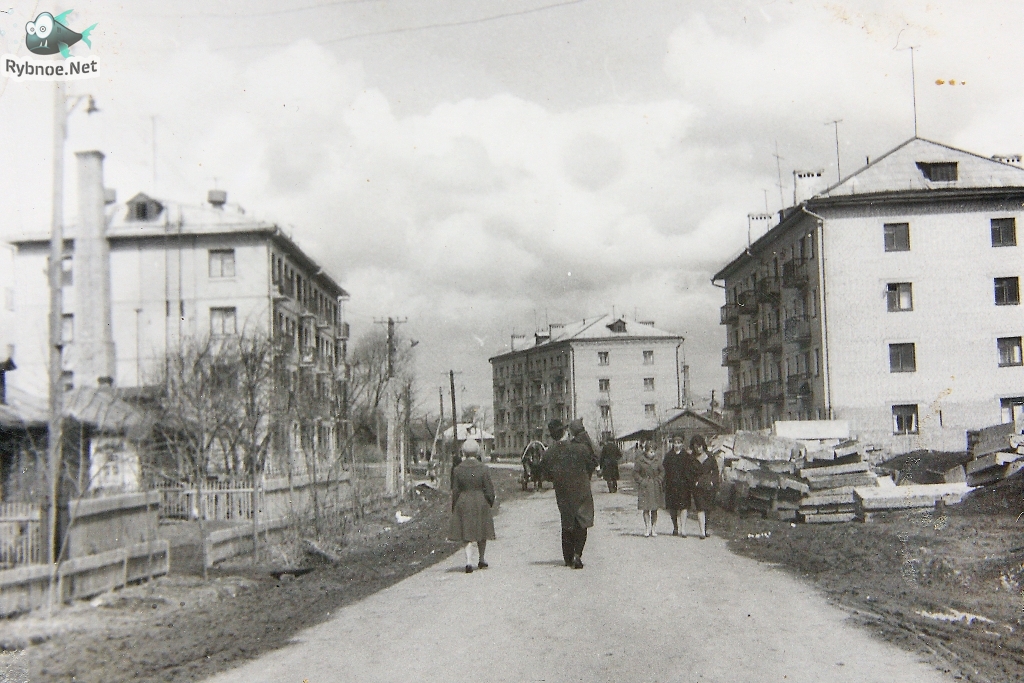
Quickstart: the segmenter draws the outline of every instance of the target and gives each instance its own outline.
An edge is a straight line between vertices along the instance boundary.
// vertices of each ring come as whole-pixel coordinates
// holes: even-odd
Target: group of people
[[[588,530],[594,524],[594,504],[590,484],[591,478],[598,465],[597,452],[581,420],[574,420],[567,426],[557,419],[549,421],[548,428],[553,443],[545,451],[541,465],[546,479],[553,482],[561,521],[561,540],[563,559],[567,567],[583,569],[582,554],[587,540]],[[452,508],[448,538],[465,543],[466,574],[489,566],[485,559],[487,541],[495,539],[492,511],[495,501],[494,487],[488,469],[480,460],[480,446],[475,440],[469,439],[462,446],[462,459],[451,472]]]
[[[594,525],[594,502],[590,481],[599,464],[610,493],[617,492],[618,468],[621,453],[613,441],[604,442],[599,455],[580,419],[566,425],[556,418],[547,424],[552,443],[545,451],[541,465],[546,479],[553,482],[560,516],[562,556],[566,567],[583,569],[582,556],[590,527]],[[638,493],[638,507],[643,513],[646,537],[656,536],[658,509],[669,509],[673,524],[673,535],[685,536],[685,526],[689,510],[696,510],[701,539],[707,538],[706,515],[713,502],[719,478],[717,463],[708,451],[704,437],[697,435],[691,439],[689,449],[685,448],[681,437],[675,437],[662,457],[651,442],[638,449],[634,463],[634,477]],[[495,492],[488,468],[481,462],[479,444],[470,438],[462,446],[462,460],[452,469],[452,512],[448,538],[465,543],[466,573],[489,567],[485,557],[487,541],[495,539],[492,511],[495,501]]]
[[[685,448],[682,437],[674,437],[664,455],[660,455],[651,441],[638,450],[635,458],[633,475],[638,494],[638,507],[643,513],[646,537],[657,537],[656,527],[659,509],[668,509],[672,522],[674,536],[686,536],[685,527],[689,510],[696,511],[700,539],[707,539],[707,513],[713,504],[719,480],[719,472],[716,460],[710,454],[704,437],[696,435],[691,438],[689,449]]]

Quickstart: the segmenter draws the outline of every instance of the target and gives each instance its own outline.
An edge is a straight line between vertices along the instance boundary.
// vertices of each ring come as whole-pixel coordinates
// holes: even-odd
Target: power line
[[[330,39],[314,41],[320,44],[332,44],[365,38],[429,30],[434,29],[459,27],[485,23],[499,20],[542,12],[549,10],[584,3],[590,0],[567,0],[560,2],[529,9],[486,16],[472,19],[448,22],[441,22],[414,26],[394,28],[348,35]],[[262,43],[250,45],[244,45],[224,46],[213,51],[221,51],[239,49],[278,47],[290,45],[295,41],[274,43]]]

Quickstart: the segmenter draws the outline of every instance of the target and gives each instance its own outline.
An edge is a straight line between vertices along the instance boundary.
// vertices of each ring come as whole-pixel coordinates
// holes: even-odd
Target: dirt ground
[[[720,511],[715,513],[713,527],[729,539],[729,547],[742,555],[779,565],[808,580],[831,599],[852,609],[856,619],[881,638],[923,655],[958,679],[981,682],[1024,681],[1024,530],[1022,480],[1016,476],[1000,486],[977,490],[961,505],[935,511],[890,513],[879,522],[829,525],[796,525]]]
[[[0,623],[0,646],[35,682],[194,681],[287,644],[298,631],[327,619],[332,612],[376,592],[450,556],[459,546],[446,540],[448,513],[448,495],[431,491],[395,507],[413,519],[403,524],[394,523],[394,507],[368,519],[341,553],[343,563],[318,565],[310,572],[280,573],[280,567],[250,568],[245,560],[212,570],[208,583],[193,574],[201,568],[196,554],[178,553],[170,576],[70,606],[52,620],[31,614]],[[499,501],[519,495],[518,471],[493,470]],[[0,659],[0,672],[12,662]]]

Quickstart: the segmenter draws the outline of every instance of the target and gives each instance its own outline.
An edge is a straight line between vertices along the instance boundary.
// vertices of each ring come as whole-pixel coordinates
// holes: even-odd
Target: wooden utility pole
[[[399,466],[401,459],[401,449],[398,438],[400,405],[400,390],[393,381],[396,368],[396,342],[395,335],[396,325],[408,322],[404,319],[400,320],[390,317],[385,321],[376,321],[380,324],[387,324],[387,340],[386,377],[387,381],[385,414],[387,423],[386,430],[386,463],[385,494],[392,497],[397,493],[404,496],[404,465],[399,472]],[[402,480],[398,482],[399,475],[403,475]],[[401,491],[396,490],[401,487]]]
[[[63,159],[67,120],[68,116],[64,81],[55,81],[53,123],[54,127],[53,148],[53,177],[49,277],[50,300],[49,339],[49,408],[47,461],[48,482],[46,556],[47,562],[54,564],[57,558],[58,495],[62,455],[63,370],[62,357],[63,336],[62,273],[63,249]]]
[[[456,396],[454,379],[455,375],[454,369],[449,371],[451,399],[451,403],[453,426],[453,439],[452,453],[453,459],[458,450],[458,436],[457,432],[458,416],[456,408]]]

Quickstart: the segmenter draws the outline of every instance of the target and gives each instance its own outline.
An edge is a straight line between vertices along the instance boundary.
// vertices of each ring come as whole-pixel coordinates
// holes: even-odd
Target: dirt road
[[[550,491],[505,505],[496,521],[499,539],[488,547],[489,570],[462,573],[462,553],[340,611],[331,620],[304,632],[290,646],[209,680],[219,683],[237,682],[432,681],[705,681],[796,682],[943,681],[950,680],[910,654],[873,638],[864,630],[846,623],[844,613],[783,572],[730,553],[722,540],[671,537],[644,538],[634,498],[627,494],[596,494],[597,520],[584,554],[585,568],[576,572],[562,565],[555,498]],[[671,529],[668,519],[662,519],[661,530]]]

